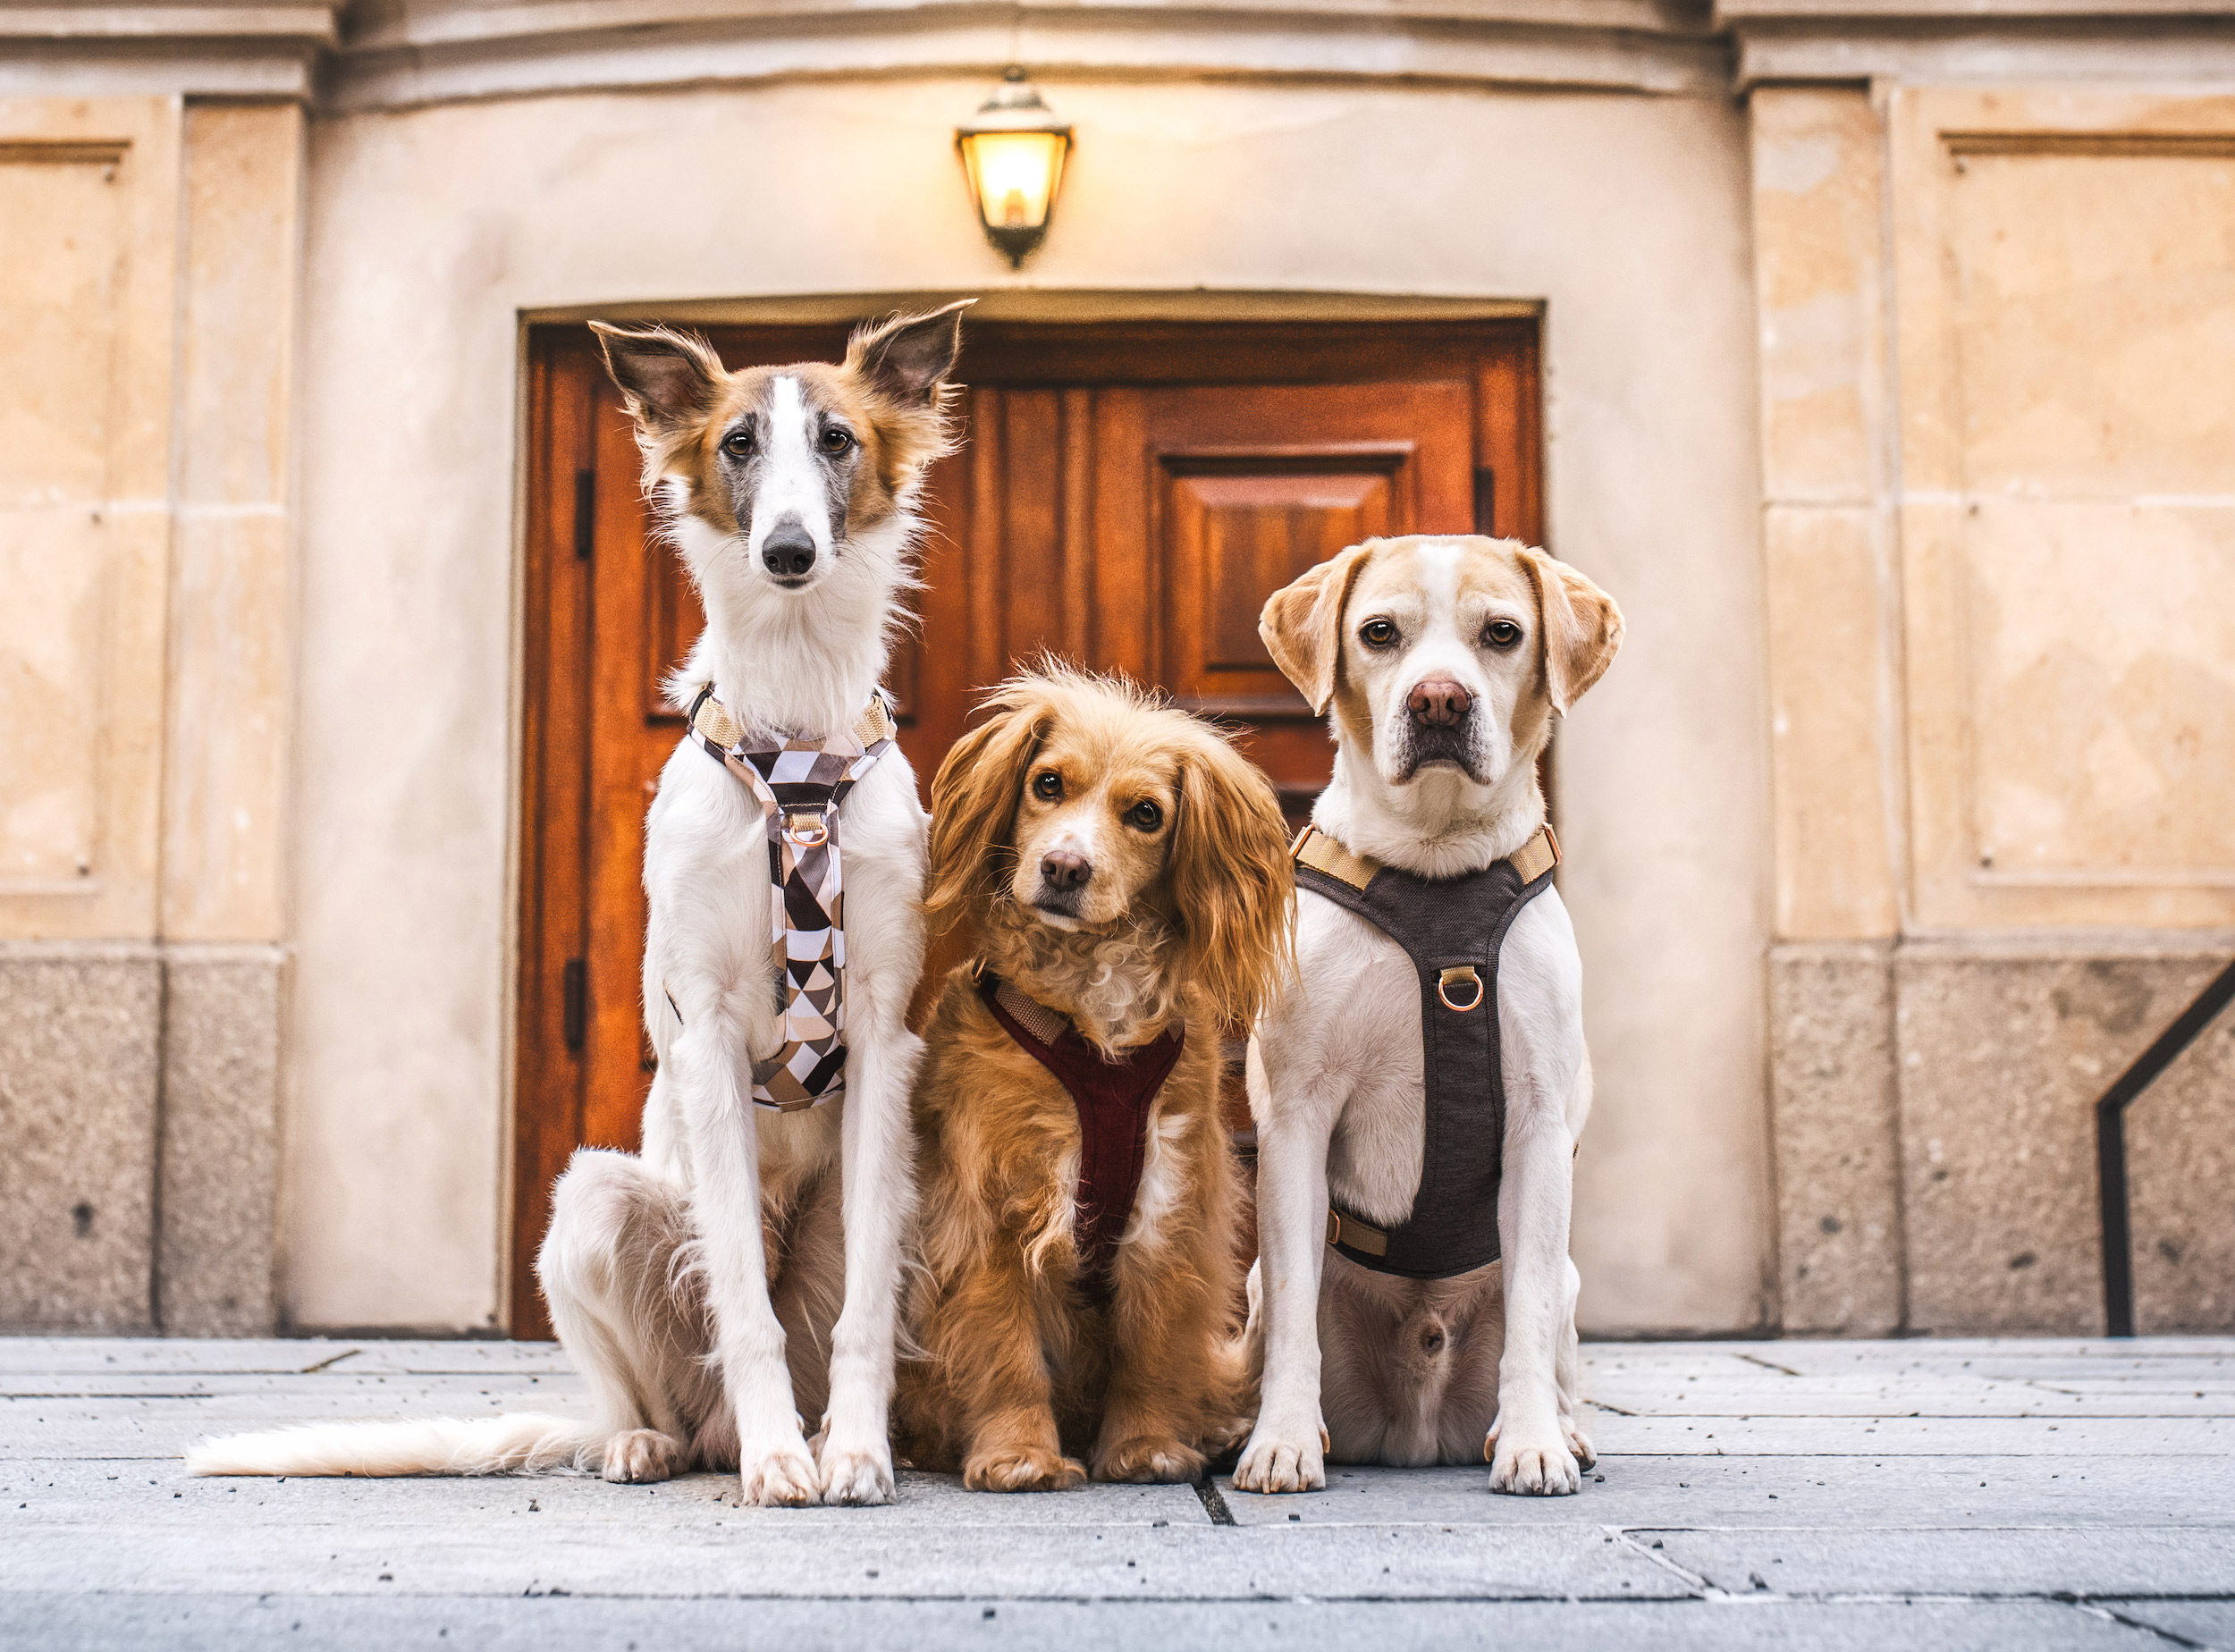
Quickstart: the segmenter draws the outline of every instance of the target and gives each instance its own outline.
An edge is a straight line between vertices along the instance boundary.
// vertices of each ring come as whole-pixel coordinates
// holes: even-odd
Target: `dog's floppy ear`
[[[933,401],[939,388],[953,371],[961,349],[961,313],[977,300],[962,299],[926,315],[894,316],[883,323],[856,330],[849,342],[845,366],[860,375],[878,392],[903,405],[923,405]]]
[[[1341,653],[1343,615],[1350,590],[1359,574],[1379,549],[1379,541],[1368,540],[1310,569],[1266,601],[1258,631],[1275,663],[1304,696],[1315,715],[1322,714],[1333,695]]]
[[[1540,607],[1542,660],[1548,696],[1556,712],[1563,714],[1601,677],[1611,663],[1624,637],[1624,623],[1619,608],[1607,593],[1576,569],[1537,550],[1522,547],[1517,552],[1536,586]]]
[[[713,410],[725,372],[718,358],[705,341],[663,327],[631,330],[592,321],[591,325],[611,376],[627,399],[630,413],[648,434],[665,434],[704,419]]]
[[[931,792],[930,870],[924,907],[932,935],[943,933],[963,916],[987,905],[1008,874],[1009,841],[1025,768],[1043,741],[1055,709],[1042,685],[1023,678],[1005,684],[983,703],[988,717],[953,745],[936,774]]]
[[[1246,1024],[1253,1022],[1278,990],[1291,965],[1294,886],[1288,837],[1274,789],[1261,770],[1237,754],[1217,732],[1205,728],[1183,758],[1179,801],[1167,872],[1192,980],[1201,986],[1219,1015]]]

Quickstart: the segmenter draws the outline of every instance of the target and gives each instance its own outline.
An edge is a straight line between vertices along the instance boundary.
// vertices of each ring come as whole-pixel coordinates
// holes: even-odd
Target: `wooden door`
[[[1235,728],[1298,821],[1328,775],[1332,746],[1256,638],[1256,617],[1269,592],[1349,544],[1375,534],[1489,531],[1539,541],[1535,324],[982,325],[966,329],[963,444],[929,478],[920,636],[902,646],[888,681],[900,705],[900,742],[925,787],[985,687],[1046,651],[1097,669],[1123,671]],[[697,603],[672,554],[649,543],[628,423],[581,327],[552,325],[531,333],[524,765],[510,1318],[514,1336],[549,1336],[532,1273],[553,1181],[578,1144],[634,1148],[652,1061],[641,1030],[642,819],[659,771],[682,733],[659,687],[702,623]],[[710,336],[731,367],[839,356],[844,328],[713,328]]]

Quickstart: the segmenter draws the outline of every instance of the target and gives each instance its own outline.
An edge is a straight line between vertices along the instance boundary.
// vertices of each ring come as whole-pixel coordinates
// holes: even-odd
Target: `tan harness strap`
[[[692,728],[726,751],[738,746],[746,732],[731,712],[718,700],[709,695],[701,702],[692,719]],[[856,738],[866,747],[893,737],[895,731],[882,695],[873,695],[853,729]]]
[[[1363,892],[1384,864],[1354,852],[1312,824],[1305,824],[1292,846],[1292,859]],[[1556,835],[1548,822],[1507,858],[1525,886],[1560,864],[1561,856]]]
[[[1346,1217],[1330,1207],[1325,1240],[1328,1245],[1344,1244],[1354,1250],[1376,1257],[1387,1255],[1387,1235],[1385,1231],[1354,1218]]]

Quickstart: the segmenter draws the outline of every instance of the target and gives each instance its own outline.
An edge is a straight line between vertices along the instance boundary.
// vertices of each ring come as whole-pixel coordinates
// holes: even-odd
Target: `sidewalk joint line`
[[[1202,1478],[1193,1482],[1193,1489],[1213,1526],[1235,1527],[1238,1524],[1211,1476],[1207,1471]]]

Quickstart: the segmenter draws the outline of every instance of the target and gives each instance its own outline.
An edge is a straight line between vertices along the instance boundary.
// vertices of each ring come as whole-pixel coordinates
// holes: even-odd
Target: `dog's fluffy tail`
[[[187,1470],[198,1476],[475,1476],[578,1466],[602,1436],[589,1423],[547,1414],[516,1413],[474,1420],[441,1419],[380,1423],[328,1423],[239,1435],[203,1443],[186,1453]]]

